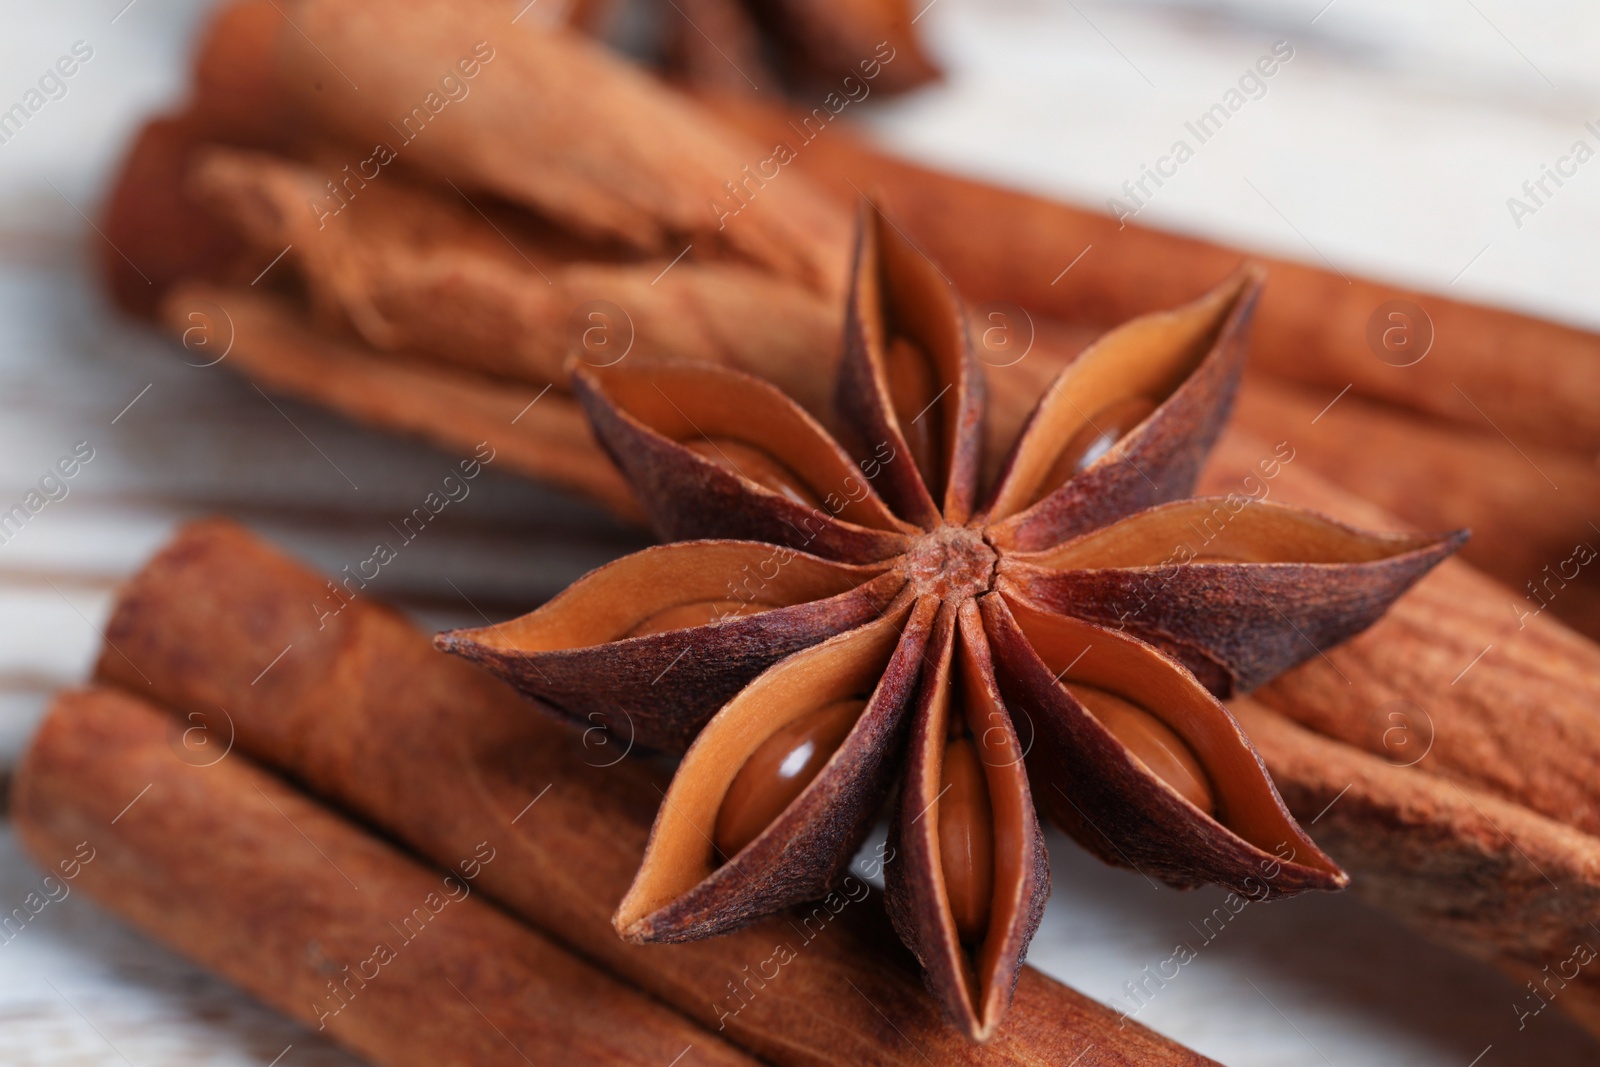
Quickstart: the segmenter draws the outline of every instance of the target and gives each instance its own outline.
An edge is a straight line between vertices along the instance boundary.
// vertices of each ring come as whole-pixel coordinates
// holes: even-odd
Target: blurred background
[[[1600,232],[1600,7],[1571,0],[1513,4],[1506,0],[1264,0],[1095,3],[1088,0],[931,0],[916,23],[946,79],[893,100],[878,95],[848,113],[881,142],[920,161],[1233,244],[1600,329],[1594,233]],[[112,312],[94,276],[101,241],[94,224],[113,169],[139,122],[181,96],[193,39],[210,6],[198,0],[114,0],[44,5],[5,0],[0,48],[0,112],[22,97],[55,60],[81,42],[93,52],[61,94],[0,143],[0,502],[20,499],[58,457],[87,441],[95,454],[69,490],[0,549],[0,775],[6,774],[53,691],[85,677],[114,587],[186,518],[223,511],[330,571],[364,557],[376,534],[439,481],[452,460],[422,445],[373,434],[319,409],[266,396],[230,373],[185,364],[172,342]],[[1592,1065],[1596,1046],[1553,1012],[1518,1023],[1520,987],[1428,943],[1346,896],[1247,908],[1137,1018],[1225,1064]],[[258,1007],[72,895],[0,948],[0,1062],[20,1064],[271,1064],[283,1067],[353,1062],[310,1033]],[[490,470],[461,505],[382,575],[380,591],[433,626],[476,621],[464,598],[499,616],[529,608],[590,568],[644,543],[588,507]],[[1110,1005],[1127,1006],[1125,987],[1197,934],[1222,894],[1156,891],[1137,875],[1106,869],[1058,837],[1052,840],[1055,891],[1029,962]],[[1126,190],[1257,62],[1270,53],[1282,61],[1273,77],[1247,84],[1248,103],[1149,196]],[[40,878],[0,823],[0,910],[19,904]],[[1527,189],[1563,156],[1577,169],[1534,197]]]

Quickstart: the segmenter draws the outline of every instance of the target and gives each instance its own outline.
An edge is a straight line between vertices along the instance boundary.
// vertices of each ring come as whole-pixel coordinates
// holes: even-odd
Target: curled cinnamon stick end
[[[69,692],[58,699],[22,763],[14,791],[16,825],[29,852],[47,869],[58,870],[108,908],[251,994],[383,1067],[462,1062],[519,1067],[527,1062],[610,1063],[660,1067],[693,1045],[693,1062],[745,1067],[755,1061],[477,898],[477,878],[510,850],[492,830],[442,872],[431,871],[255,766],[235,750],[202,767],[186,761],[176,719],[161,709],[111,689]]]
[[[748,142],[619,57],[572,32],[526,20],[508,32],[508,20],[493,7],[428,0],[398,0],[384,5],[302,0],[277,36],[276,81],[296,113],[327,134],[357,145],[388,144],[407,166],[451,181],[467,194],[487,193],[526,207],[579,235],[673,257],[693,245],[693,258],[730,258],[752,263],[830,296],[842,290],[841,266],[849,235],[849,216],[803,181],[766,181],[758,194],[742,198],[726,192],[745,174],[746,164],[770,157],[770,146]],[[444,100],[441,91],[454,95],[447,114],[435,121],[421,102]]]
[[[246,245],[231,228],[211,216],[189,197],[184,182],[193,148],[214,134],[205,120],[192,114],[153,119],[139,131],[121,166],[101,219],[105,240],[98,249],[102,275],[114,301],[124,312],[143,317],[155,316],[168,289],[185,278],[215,277],[232,264]]]

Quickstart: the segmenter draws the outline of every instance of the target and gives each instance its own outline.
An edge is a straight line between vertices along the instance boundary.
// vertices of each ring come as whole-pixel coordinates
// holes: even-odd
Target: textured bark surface
[[[1365,633],[1288,673],[1255,693],[1251,701],[1298,723],[1256,738],[1292,811],[1315,819],[1315,831],[1336,858],[1348,863],[1365,896],[1452,948],[1492,961],[1520,980],[1544,978],[1535,972],[1569,958],[1577,942],[1595,945],[1596,884],[1600,882],[1600,796],[1594,786],[1600,755],[1600,648],[1549,617],[1530,618],[1522,627],[1506,605],[1511,592],[1459,561],[1445,561]],[[1348,521],[1382,525],[1383,511],[1290,464],[1274,483],[1275,497],[1322,509]],[[1235,483],[1267,446],[1243,433],[1226,435],[1203,482],[1218,488]],[[1600,984],[1585,978],[1554,1003],[1600,1035]],[[1322,828],[1353,798],[1358,801],[1328,835]],[[1319,819],[1315,815],[1352,782],[1352,791]],[[1244,720],[1271,724],[1267,713]]]
[[[1270,442],[1293,437],[1302,460],[1327,479],[1423,530],[1470,527],[1473,537],[1461,550],[1462,559],[1514,590],[1519,612],[1546,610],[1592,639],[1600,638],[1600,568],[1569,565],[1588,556],[1576,546],[1600,549],[1594,502],[1600,499],[1600,470],[1590,457],[1528,443],[1514,447],[1485,423],[1476,428],[1423,418],[1403,409],[1348,395],[1327,409],[1334,392],[1247,374],[1236,408],[1237,427]]]
[[[643,256],[621,247],[582,241],[526,212],[500,204],[477,204],[450,190],[387,174],[356,189],[347,204],[329,198],[325,183],[342,161],[325,149],[303,160],[213,146],[198,151],[184,185],[191,195],[233,227],[266,264],[281,252],[327,326],[354,328],[366,343],[385,351],[403,350],[490,374],[565,389],[567,359],[575,355],[596,365],[683,358],[729,366],[774,380],[816,415],[827,413],[837,348],[840,309],[804,287],[745,264],[696,261],[673,263],[671,255]]]
[[[1418,744],[1432,743],[1423,767],[1431,773],[1474,786],[1588,833],[1600,833],[1600,791],[1595,788],[1600,762],[1600,648],[1548,616],[1529,618],[1522,626],[1509,604],[1511,593],[1462,562],[1446,560],[1368,630],[1257,690],[1256,698],[1318,732],[1383,755],[1394,742],[1388,711],[1405,710]],[[1274,498],[1316,508],[1342,519],[1377,527],[1394,524],[1379,509],[1329,484],[1311,470],[1291,462],[1273,482]],[[1234,433],[1223,444],[1206,478],[1216,489],[1232,485],[1269,446]]]
[[[219,360],[267,389],[332,408],[359,422],[422,438],[450,451],[469,454],[483,441],[496,450],[497,460],[525,475],[582,493],[620,517],[637,520],[640,514],[632,492],[596,445],[580,410],[569,397],[540,395],[540,389],[500,382],[456,370],[401,360],[316,332],[291,303],[248,290],[187,283],[171,291],[161,312],[171,330],[185,340],[186,358],[200,366]]]
[[[323,594],[323,581],[228,523],[192,525],[126,588],[110,622],[99,677],[160,700],[181,714],[228,708],[240,748],[394,835],[422,854],[449,862],[487,836],[506,845],[477,883],[488,896],[587,956],[758,1055],[783,1064],[1058,1064],[1173,1065],[1211,1062],[1152,1033],[1030,969],[1024,969],[1005,1026],[987,1046],[976,1046],[946,1024],[939,1004],[921,990],[914,964],[889,933],[876,900],[825,903],[712,940],[681,945],[630,945],[617,937],[609,921],[639,862],[666,779],[639,760],[615,762],[626,739],[576,735],[534,713],[508,687],[466,664],[432,650],[426,637],[388,612],[358,600],[319,631],[309,603]],[[293,646],[270,671],[251,683],[284,646]],[[793,958],[775,966],[780,946]]]
[[[1407,755],[1378,756],[1310,731],[1247,697],[1230,703],[1269,765],[1291,810],[1302,819],[1313,820],[1318,842],[1351,871],[1354,890],[1439,943],[1493,963],[1544,992],[1559,991],[1554,1003],[1594,1033],[1600,1033],[1600,979],[1584,968],[1575,981],[1541,986],[1580,945],[1600,948],[1593,917],[1600,912],[1600,839],[1482,790],[1404,765]]]
[[[489,193],[520,204],[582,236],[611,240],[671,257],[691,243],[707,254],[755,263],[829,296],[842,292],[842,250],[848,239],[849,216],[803,182],[771,182],[740,210],[737,225],[721,226],[708,201],[770,151],[723,126],[628,62],[572,32],[533,24],[511,29],[500,10],[484,5],[458,5],[435,0],[395,0],[382,4],[296,0],[277,36],[273,72],[281,89],[313,125],[362,146],[390,141],[407,165],[450,180],[469,193]],[[475,58],[480,65],[466,94],[445,102],[439,80]],[[330,71],[328,55],[339,55],[339,71]]]
[[[1269,278],[1256,318],[1252,350],[1256,367],[1336,393],[1352,383],[1356,392],[1481,429],[1485,413],[1517,442],[1541,442],[1591,456],[1600,446],[1600,335],[1529,316],[1340,274],[1292,261],[1264,258]],[[794,163],[797,170],[847,203],[856,187],[879,189],[885,205],[931,257],[944,265],[965,297],[975,303],[997,301],[1020,305],[1039,315],[1105,330],[1135,316],[1190,301],[1239,267],[1240,251],[913,164],[848,137],[829,137],[810,142]],[[1379,306],[1394,299],[1418,304],[1432,321],[1432,354],[1411,367],[1399,368],[1377,359],[1367,337]],[[717,98],[706,102],[719,117],[759,140],[788,137],[789,113],[740,98]],[[1095,249],[1059,284],[1054,284],[1065,265],[1090,244]],[[1029,375],[1026,359],[1012,368],[1017,376]]]
[[[545,1062],[598,1062],[657,1067],[686,1052],[684,1064],[754,1065],[755,1061],[633,988],[590,965],[476,896],[474,873],[490,869],[506,847],[488,827],[478,842],[432,871],[233,752],[204,767],[184,759],[183,721],[126,693],[96,689],[62,694],[32,745],[14,783],[14,820],[27,849],[47,869],[73,861],[78,885],[109,909],[265,1002],[384,1067]]]

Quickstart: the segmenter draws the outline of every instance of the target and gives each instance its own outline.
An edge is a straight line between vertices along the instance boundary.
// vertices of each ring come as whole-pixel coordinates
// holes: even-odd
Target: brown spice
[[[1282,715],[1296,722],[1257,739],[1293,811],[1305,818],[1329,808],[1316,826],[1333,825],[1329,852],[1350,865],[1368,897],[1453,949],[1491,960],[1517,977],[1566,957],[1574,944],[1589,939],[1600,885],[1600,801],[1594,790],[1594,768],[1600,764],[1600,648],[1548,616],[1529,618],[1521,629],[1504,606],[1510,592],[1459,561],[1445,561],[1370,630],[1259,689],[1238,713],[1256,726]],[[1337,488],[1295,460],[1272,481],[1273,495],[1360,523],[1386,523],[1383,511]],[[1238,484],[1270,448],[1237,430],[1224,436],[1202,483],[1215,489]],[[1586,977],[1557,1005],[1600,1034],[1600,981]]]
[[[1593,639],[1600,638],[1600,568],[1589,565],[1600,544],[1594,501],[1600,500],[1600,467],[1565,450],[1511,444],[1485,425],[1482,432],[1349,395],[1328,408],[1332,396],[1287,382],[1247,374],[1236,409],[1236,425],[1265,440],[1293,439],[1300,461],[1330,480],[1422,530],[1468,525],[1474,536],[1462,549],[1461,557],[1510,588],[1505,607],[1508,619],[1548,612]]]
[[[632,493],[615,469],[596,448],[577,404],[565,396],[541,396],[541,389],[492,381],[456,370],[384,356],[312,330],[290,302],[243,288],[227,289],[187,283],[170,293],[161,312],[172,330],[185,339],[191,361],[205,364],[221,358],[268,389],[332,407],[354,418],[390,430],[415,435],[454,450],[471,452],[483,441],[496,450],[497,462],[539,480],[580,492],[626,519],[640,515]]]
[[[573,955],[475,896],[475,874],[491,869],[512,845],[492,826],[438,871],[423,866],[233,752],[216,760],[184,748],[184,727],[173,715],[117,690],[93,689],[60,695],[27,752],[12,792],[15,824],[29,852],[47,868],[76,855],[74,886],[187,957],[361,1056],[390,1067],[464,1062],[521,1067],[528,1062],[609,1063],[659,1067],[682,1055],[683,1064],[753,1065],[755,1061],[652,999]],[[221,752],[225,739],[223,717],[211,708],[205,721]]]
[[[1334,393],[1345,389],[1482,430],[1485,416],[1519,443],[1540,442],[1593,459],[1600,446],[1600,335],[1505,310],[1452,300],[1283,260],[1263,259],[1272,280],[1260,302],[1252,347],[1254,367]],[[1027,309],[1034,318],[1037,356],[1063,336],[1058,324],[1090,326],[1090,336],[1134,317],[1191,300],[1236,269],[1244,254],[1239,250],[1149,228],[1048,199],[957,176],[896,158],[841,129],[806,144],[792,168],[848,205],[862,189],[875,189],[920,247],[943,265],[965,298],[979,306],[994,302]],[[1377,358],[1368,340],[1369,327],[1383,304],[1398,300],[1420,306],[1432,322],[1432,354],[1403,370]],[[708,97],[700,102],[727,124],[762,142],[791,138],[789,111],[746,98]],[[991,365],[991,376],[1034,379],[1033,357],[1011,366]]]
[[[484,192],[524,206],[582,236],[672,256],[693,244],[699,256],[728,257],[760,265],[829,296],[842,291],[839,250],[848,236],[848,219],[804,182],[771,182],[741,210],[737,225],[720,226],[707,201],[750,162],[767,156],[760,145],[726,130],[695,107],[613,54],[568,31],[534,25],[511,26],[497,8],[426,0],[351,3],[344,0],[301,0],[268,46],[276,85],[307,124],[356,146],[390,143],[408,167],[451,180],[469,195]],[[470,92],[432,117],[423,104],[445,76],[470,77]],[[329,69],[329,56],[339,56],[337,71]]]
[[[1398,699],[1424,710],[1433,725],[1426,770],[1498,795],[1590,834],[1600,834],[1600,798],[1593,775],[1600,759],[1600,648],[1546,615],[1520,622],[1507,607],[1508,591],[1460,561],[1446,561],[1370,629],[1255,691],[1254,698],[1322,733],[1384,756],[1386,724],[1378,710]],[[1332,485],[1297,461],[1283,467],[1272,483],[1274,497],[1361,523],[1392,524],[1381,509]],[[1202,485],[1216,488],[1237,483],[1271,447],[1238,431],[1224,438]]]
[[[671,254],[644,259],[623,249],[584,242],[517,209],[471,204],[449,190],[437,191],[390,173],[365,185],[345,203],[327,193],[324,175],[339,172],[338,160],[303,163],[266,153],[212,147],[194,153],[189,180],[192,196],[236,226],[263,265],[290,248],[278,271],[296,271],[313,306],[334,326],[346,324],[380,351],[405,350],[505,377],[565,389],[565,364],[574,356],[599,366],[629,360],[690,359],[730,366],[777,381],[817,414],[827,409],[840,310],[802,286],[745,264],[696,261],[673,263]],[[321,219],[308,205],[338,211]]]
[[[679,941],[709,937],[832,889],[843,875],[906,753],[889,845],[908,859],[886,871],[891,917],[956,1024],[979,1041],[994,1033],[1049,888],[1035,803],[1095,853],[1183,887],[1211,881],[1243,890],[1272,868],[1271,894],[1342,887],[1344,878],[1287,816],[1244,735],[1186,665],[1223,693],[1255,685],[1365,626],[1460,539],[1364,535],[1309,514],[1233,498],[1182,500],[1222,423],[1238,377],[1257,278],[1246,271],[1188,307],[1131,322],[1090,348],[1048,391],[989,489],[981,485],[982,396],[960,304],[937,271],[884,217],[868,215],[858,245],[838,395],[841,424],[855,431],[849,454],[771,386],[707,367],[578,371],[575,382],[603,444],[625,472],[663,538],[744,537],[667,546],[590,574],[555,602],[515,623],[441,635],[440,646],[480,662],[574,720],[629,727],[643,744],[688,751],[664,799],[644,862],[614,921],[629,940]],[[730,791],[775,735],[827,704],[870,689],[871,700],[822,770],[736,855],[717,854],[699,827],[720,821]],[[762,599],[734,631],[720,624],[636,639],[632,626],[668,603],[700,601],[710,554],[777,577],[805,549],[858,568],[850,593],[829,587]],[[710,433],[777,459],[839,518],[708,461],[693,444]],[[1146,415],[1063,484],[1039,491],[1067,448],[1077,453],[1092,411],[1108,420],[1136,399]],[[1227,524],[1225,563],[1168,558],[1189,524]],[[911,384],[938,432],[926,437],[940,452],[917,457],[894,389]],[[1077,698],[1074,683],[1121,696],[1115,728]],[[889,353],[914,349],[932,371],[932,389],[895,369]],[[1022,760],[1059,794],[1033,797]],[[748,652],[782,643],[763,674]],[[883,606],[861,619],[866,590]],[[1158,758],[1154,771],[1123,738]],[[960,768],[982,764],[982,788]]]
[[[1427,771],[1427,762],[1406,766],[1415,755],[1399,744],[1381,756],[1306,729],[1249,697],[1229,702],[1271,769],[1291,810],[1304,819],[1315,818],[1318,840],[1351,871],[1353,890],[1441,945],[1491,962],[1531,990],[1511,1006],[1519,1015],[1541,1011],[1553,987],[1544,984],[1581,945],[1600,950],[1593,918],[1600,906],[1600,839],[1493,793]],[[1591,968],[1581,968],[1561,985],[1553,1004],[1593,1033],[1600,1036],[1600,979]],[[1385,729],[1401,728],[1416,745],[1424,722],[1384,719]]]

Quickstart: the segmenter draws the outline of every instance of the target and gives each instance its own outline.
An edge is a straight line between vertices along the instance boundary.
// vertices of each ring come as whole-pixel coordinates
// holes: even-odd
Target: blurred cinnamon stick
[[[1517,621],[1505,607],[1510,592],[1454,558],[1434,570],[1365,632],[1335,648],[1326,649],[1237,704],[1248,721],[1265,718],[1264,731],[1252,734],[1293,811],[1314,823],[1319,842],[1352,871],[1357,889],[1447,946],[1489,959],[1519,977],[1567,958],[1574,944],[1589,941],[1600,888],[1600,716],[1600,648],[1548,615]],[[1298,451],[1267,484],[1271,497],[1373,529],[1397,525],[1383,510],[1336,487],[1298,458]],[[1244,477],[1260,478],[1259,458],[1274,452],[1265,441],[1233,428],[1225,433],[1202,479],[1203,492],[1240,491]],[[1585,994],[1562,998],[1557,1005],[1600,1035],[1600,979],[1584,979]]]
[[[1489,429],[1482,432],[1353,396],[1334,399],[1332,395],[1261,375],[1248,376],[1235,404],[1234,425],[1266,440],[1292,439],[1299,459],[1330,481],[1421,529],[1471,528],[1472,536],[1459,555],[1508,587],[1504,608],[1508,622],[1548,612],[1592,639],[1600,638],[1600,568],[1581,563],[1600,551],[1600,508],[1600,468],[1567,452],[1529,445],[1520,449]]]
[[[710,940],[686,945],[633,946],[616,937],[609,918],[638,864],[666,776],[636,759],[620,759],[629,739],[590,732],[581,738],[540,715],[500,682],[433,649],[428,639],[396,616],[335,588],[226,522],[191,525],[125,588],[108,625],[98,678],[158,700],[182,715],[227,709],[241,749],[443,863],[487,837],[501,850],[477,881],[484,893],[586,956],[757,1055],[779,1063],[923,1064],[927,1063],[1160,1065],[1211,1062],[1132,1023],[1031,969],[1024,971],[1005,1030],[987,1046],[974,1046],[948,1026],[861,880],[829,903]]]
[[[59,696],[24,758],[13,789],[13,818],[27,851],[52,872],[65,859],[76,872],[75,883],[107,908],[263,1001],[383,1067],[434,1067],[439,1064],[523,1065],[529,1062],[752,1065],[756,1062],[660,1004],[572,955],[476,897],[475,878],[499,859],[496,843],[486,838],[440,871],[430,871],[236,754],[183,760],[185,727],[168,713],[118,691],[95,688]],[[219,722],[215,751],[224,752]]]
[[[287,248],[283,270],[297,269],[307,298],[327,322],[350,325],[371,347],[422,354],[499,376],[565,389],[565,362],[573,355],[603,366],[622,360],[691,359],[729,366],[773,380],[815,414],[827,412],[842,311],[804,287],[745,264],[722,262],[674,262],[667,256],[645,259],[576,239],[517,210],[471,204],[452,190],[434,191],[394,174],[363,189],[326,225],[306,206],[323,202],[326,167],[265,153],[210,146],[195,153],[188,178],[191,196],[231,223],[267,264]]]
[[[483,441],[496,451],[496,461],[524,475],[583,494],[621,518],[639,521],[639,509],[621,475],[593,442],[586,420],[572,398],[529,386],[365,351],[356,343],[315,332],[291,302],[243,287],[225,288],[194,284],[179,286],[167,299],[161,313],[173,332],[183,338],[190,363],[229,365],[268,389],[333,408],[363,422],[392,431],[415,435],[457,452],[470,453]]]
[[[1098,328],[1190,298],[1236,265],[1237,251],[1144,229],[1070,207],[922,168],[874,151],[836,124],[799,144],[788,113],[747,102],[715,102],[715,116],[559,30],[518,26],[499,69],[481,64],[470,91],[425,127],[430,132],[454,130],[448,152],[420,133],[406,143],[394,168],[420,168],[463,189],[495,191],[589,237],[602,235],[674,255],[693,244],[692,264],[709,239],[691,239],[694,226],[753,246],[728,250],[768,270],[815,278],[813,269],[791,270],[799,259],[837,273],[848,206],[865,187],[882,190],[904,226],[980,307],[999,301],[1028,309],[1034,352],[1016,364],[993,359],[995,441],[1004,439],[1052,370]],[[1374,396],[1482,429],[1486,416],[1517,441],[1544,441],[1587,457],[1600,445],[1600,341],[1593,335],[1524,317],[1338,277],[1296,264],[1275,261],[1253,342],[1259,365],[1281,375]],[[201,48],[191,142],[203,135],[305,153],[310,142],[332,135],[352,146],[373,99],[401,100],[400,83],[443,46],[409,29],[378,26],[368,40],[361,5],[326,13],[312,1],[305,13],[328,19],[351,67],[370,72],[383,94],[358,94],[321,58],[298,55],[304,44],[262,0],[226,8]],[[115,196],[106,232],[138,262],[149,256],[155,289],[171,273],[202,272],[230,236],[179,238],[184,226],[142,226],[139,205],[169,203],[177,193],[154,189],[156,176],[186,173],[183,165],[129,166]],[[518,101],[542,116],[558,113],[571,90],[523,70],[538,59],[557,66],[569,59],[607,89],[590,106],[626,110],[636,98],[660,98],[665,109],[640,111],[655,125],[646,133],[614,116],[598,143],[551,117],[536,145],[500,143],[499,115]],[[1433,352],[1411,367],[1390,366],[1370,348],[1366,327],[1381,303],[1412,299],[1432,316]],[[493,28],[485,9],[446,15],[422,0],[409,0],[392,22],[437,21],[439,42]],[[813,332],[782,330],[806,341],[773,354],[763,371],[802,364],[788,376],[796,390],[825,393],[824,355],[805,361]],[[647,197],[648,226],[632,238],[596,221],[633,195]],[[765,142],[788,145],[794,157],[771,182],[744,177],[745,163],[766,159]],[[603,170],[602,185],[567,204],[552,173],[589,174]],[[703,143],[719,147],[666,182],[674,147]],[[139,293],[153,288],[108,251],[117,291]],[[334,171],[355,220],[371,184]],[[449,349],[447,322],[422,314],[435,351]],[[529,153],[530,169],[513,182],[504,174],[512,151]],[[724,204],[731,217],[710,209],[731,179],[745,190]],[[456,352],[488,351],[468,330]],[[162,157],[145,143],[131,162]],[[494,339],[529,331],[515,321]],[[706,218],[683,229],[692,207]],[[685,245],[661,241],[682,229]],[[555,348],[545,341],[544,367]]]
[[[731,257],[754,263],[832,297],[841,291],[850,218],[802,182],[769,182],[739,210],[738,225],[727,225],[710,206],[728,183],[744,180],[743,168],[770,154],[607,50],[562,27],[512,23],[512,15],[499,7],[420,0],[355,3],[344,0],[293,0],[268,50],[275,84],[303,122],[355,146],[385,145],[406,166],[449,180],[468,193],[488,193],[522,205],[578,234],[672,257],[694,246],[698,257]],[[349,165],[358,170],[362,156],[350,156]]]
[[[1600,335],[1542,319],[1369,280],[1251,253],[1268,268],[1268,282],[1255,316],[1251,346],[1253,366],[1284,378],[1326,388],[1330,397],[1343,388],[1482,430],[1488,419],[1519,443],[1538,442],[1580,453],[1588,461],[1600,448]],[[911,163],[871,146],[845,129],[832,129],[799,149],[791,168],[844,199],[858,188],[878,188],[902,226],[974,304],[1000,302],[1023,306],[1035,314],[1107,329],[1132,317],[1190,301],[1237,267],[1243,251],[1118,220],[1103,214]],[[1431,350],[1422,360],[1404,368],[1380,359],[1368,337],[1395,324],[1379,310],[1396,300],[1422,307],[1431,323]],[[793,138],[790,112],[742,97],[717,96],[704,101],[720,118],[758,140]]]
[[[893,94],[919,87],[937,78],[941,72],[919,41],[913,26],[926,7],[914,0],[749,0],[746,5],[757,24],[766,29],[777,49],[779,67],[796,88],[799,99],[815,94],[820,102],[828,91],[849,93],[860,84],[868,62],[881,66],[881,73],[873,79],[873,90]],[[855,86],[845,80],[855,78]]]

